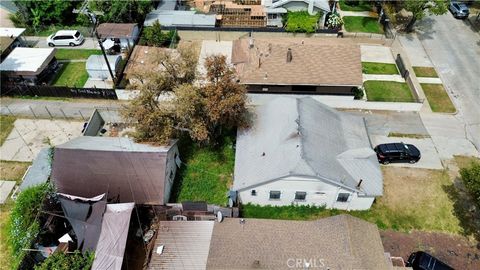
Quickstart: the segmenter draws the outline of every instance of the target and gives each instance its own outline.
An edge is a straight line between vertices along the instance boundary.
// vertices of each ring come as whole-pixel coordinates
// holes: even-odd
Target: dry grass
[[[475,161],[479,161],[480,163],[480,158],[476,157],[468,156],[454,156],[454,159],[458,167],[459,168],[463,168],[468,167],[471,163]]]
[[[418,77],[431,77],[438,78],[438,75],[433,67],[413,67],[415,75]]]
[[[388,135],[388,137],[394,137],[411,138],[419,139],[426,138],[430,138],[430,135],[414,134],[406,133],[390,132]]]
[[[0,118],[0,146],[2,145],[11,132],[14,126],[14,123],[16,119],[14,116],[1,115]]]
[[[449,97],[442,84],[420,84],[426,96],[431,108],[433,112],[437,112],[454,113],[456,109]]]
[[[391,211],[382,211],[378,214],[392,212],[406,220],[398,220],[399,223],[409,222],[413,225],[411,229],[416,229],[428,231],[441,231],[459,234],[463,231],[459,220],[454,214],[454,203],[449,197],[446,190],[452,186],[452,182],[447,172],[439,170],[416,169],[389,167],[384,167],[384,196],[377,201],[375,208],[384,208]],[[385,220],[390,219],[385,216]]]
[[[0,160],[0,178],[3,180],[17,181],[15,182],[20,183],[21,179],[28,168],[31,164],[30,162],[22,162],[8,161]]]

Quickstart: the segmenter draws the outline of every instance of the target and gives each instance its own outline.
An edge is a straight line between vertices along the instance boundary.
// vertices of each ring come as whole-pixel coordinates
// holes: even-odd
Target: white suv
[[[79,31],[75,30],[61,30],[51,35],[47,38],[47,42],[48,46],[52,47],[57,46],[76,46],[80,45],[84,41],[84,37],[83,36]]]

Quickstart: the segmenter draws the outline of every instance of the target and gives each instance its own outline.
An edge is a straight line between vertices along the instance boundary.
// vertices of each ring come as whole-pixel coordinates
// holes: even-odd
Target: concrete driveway
[[[421,115],[422,120],[436,147],[440,158],[444,160],[453,158],[454,155],[479,156],[479,153],[472,142],[467,136],[466,125],[454,115],[438,114],[431,113]]]
[[[456,20],[449,12],[441,16],[432,16],[419,23],[418,32],[420,33],[417,35],[429,58],[435,67],[447,91],[455,104],[458,111],[458,115],[466,125],[466,129],[469,135],[469,139],[474,143],[477,149],[480,149],[480,37],[480,33],[475,31],[468,21]]]
[[[421,154],[421,158],[418,162],[414,164],[406,163],[393,163],[386,166],[405,167],[417,168],[432,169],[444,169],[435,146],[431,138],[427,138],[419,139],[390,137],[377,135],[373,135],[371,138],[373,144],[376,145],[384,143],[388,143],[401,142],[408,144],[412,144],[416,146],[420,150]]]
[[[390,63],[395,63],[395,61],[391,51],[390,47],[383,46],[377,45],[362,45],[360,46],[361,50],[361,61],[364,62]]]
[[[64,143],[71,139],[81,135],[81,131],[83,127],[83,122],[75,121],[35,119],[17,119],[14,124],[14,128],[0,148],[0,159],[4,160],[19,161],[31,161],[37,156],[41,149]]]

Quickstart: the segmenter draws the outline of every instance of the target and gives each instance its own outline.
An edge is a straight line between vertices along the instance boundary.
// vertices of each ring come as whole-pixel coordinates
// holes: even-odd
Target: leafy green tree
[[[158,20],[153,23],[152,26],[145,27],[140,42],[142,45],[159,47],[164,46],[168,46],[170,43],[179,41],[179,37],[176,31],[171,30],[166,33],[162,31],[161,26]]]
[[[37,29],[43,26],[46,26],[50,24],[61,24],[63,25],[72,23],[75,17],[72,10],[80,3],[75,1],[53,0],[45,0],[41,1],[33,0],[14,0],[14,4],[18,7],[17,19],[26,25],[30,25]]]
[[[408,32],[411,32],[416,21],[420,20],[424,18],[428,15],[441,15],[446,13],[448,9],[449,1],[441,0],[405,0],[403,3],[405,10],[412,12],[413,16],[409,23],[407,25],[405,30]]]
[[[472,162],[470,166],[465,168],[462,168],[460,171],[461,177],[465,186],[474,199],[477,204],[480,205],[480,162],[476,161],[478,162]]]
[[[93,263],[94,257],[94,253],[88,252],[84,254],[80,253],[78,250],[73,253],[68,254],[62,253],[55,253],[50,256],[44,261],[40,265],[36,265],[34,269],[37,270],[90,270]]]
[[[103,15],[98,16],[99,22],[124,23],[141,23],[144,19],[146,15],[153,7],[153,2],[150,0],[94,0],[89,2],[89,9],[93,11],[103,12]]]

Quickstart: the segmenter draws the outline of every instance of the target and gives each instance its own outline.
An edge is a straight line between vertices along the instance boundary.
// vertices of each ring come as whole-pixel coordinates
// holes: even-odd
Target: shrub
[[[306,11],[299,11],[295,12],[287,12],[286,25],[285,27],[287,32],[311,33],[314,33],[316,30],[318,21],[323,13],[319,12],[315,15],[311,15]]]
[[[167,46],[174,42],[178,42],[179,37],[176,31],[172,30],[166,32],[162,31],[161,26],[158,20],[153,23],[153,25],[148,27],[144,29],[140,43],[143,45],[152,46],[158,46],[156,47]]]
[[[35,266],[34,270],[52,270],[50,269],[59,270],[89,270],[93,263],[94,257],[94,253],[88,252],[84,254],[78,251],[74,251],[76,252],[68,254],[60,253],[55,253],[50,256],[43,262],[39,265]]]
[[[329,17],[327,21],[327,26],[332,29],[340,29],[343,24],[344,24],[343,20],[339,14],[337,13],[332,13]]]
[[[36,219],[37,215],[41,208],[44,200],[47,194],[50,190],[50,186],[48,184],[44,184],[28,188],[20,193],[17,198],[11,213],[10,218],[7,224],[7,228],[8,236],[7,243],[12,252],[15,256],[12,263],[15,268],[22,260],[25,255],[24,248],[29,248],[33,241],[39,233],[40,227]]]
[[[465,168],[462,168],[460,171],[461,177],[464,184],[468,191],[473,197],[474,201],[480,206],[480,162],[472,162],[470,166]]]
[[[364,93],[363,89],[357,87],[353,87],[355,88],[352,88],[352,92],[354,95],[354,99],[359,100],[363,98],[364,97]]]

